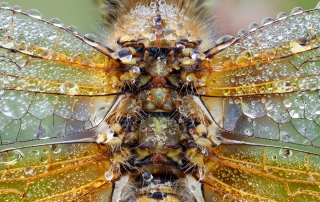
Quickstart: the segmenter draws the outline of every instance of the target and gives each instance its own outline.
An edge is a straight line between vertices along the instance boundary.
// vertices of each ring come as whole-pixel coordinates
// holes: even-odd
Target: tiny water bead
[[[93,34],[85,34],[84,37],[89,40],[93,42],[99,42],[99,40],[97,36]]]
[[[77,83],[71,81],[67,81],[61,85],[60,90],[60,91],[62,94],[75,95],[79,93],[79,87]]]
[[[282,148],[284,149],[280,149],[279,153],[280,157],[284,159],[289,158],[292,156],[292,151],[290,149]]]
[[[105,175],[105,179],[108,181],[111,181],[113,179],[114,175],[112,170],[108,170],[107,172],[106,170],[104,177]]]
[[[27,11],[26,14],[34,18],[38,19],[42,19],[42,15],[38,10],[34,9],[31,9]]]
[[[149,172],[146,172],[142,174],[142,179],[147,182],[149,182],[153,179],[153,175]]]
[[[16,11],[17,12],[21,12],[22,10],[20,6],[18,5],[14,5],[13,7],[12,5],[12,10]]]
[[[0,2],[0,8],[6,9],[10,9],[10,5],[6,2]]]
[[[63,27],[63,22],[58,18],[54,18],[49,21],[50,22],[54,25],[59,27]]]

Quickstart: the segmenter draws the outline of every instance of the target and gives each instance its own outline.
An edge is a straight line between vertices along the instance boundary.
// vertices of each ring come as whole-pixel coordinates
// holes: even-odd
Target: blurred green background
[[[292,8],[299,6],[308,9],[315,7],[319,0],[240,0],[206,0],[211,7],[212,5],[213,12],[212,12],[216,19],[217,23],[217,28],[216,28],[218,35],[226,35],[224,34],[236,35],[237,31],[242,28],[246,29],[250,23],[254,21],[260,23],[264,17],[271,17],[275,18],[277,14],[282,11],[289,13],[291,12]],[[28,9],[35,8],[39,10],[43,14],[43,18],[47,20],[56,17],[60,18],[64,23],[65,26],[74,25],[79,28],[81,34],[93,32],[95,27],[99,26],[99,15],[98,8],[99,4],[102,0],[36,0],[6,0],[11,5],[20,5],[23,11],[27,11]]]

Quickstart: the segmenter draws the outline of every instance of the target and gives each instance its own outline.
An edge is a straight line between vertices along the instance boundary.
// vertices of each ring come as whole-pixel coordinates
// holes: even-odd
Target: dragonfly
[[[23,12],[19,6],[10,6],[7,2],[0,3],[0,142],[0,201],[138,201],[320,201],[320,148],[319,56],[320,4],[310,11],[295,7],[290,14],[280,12],[275,19],[265,18],[260,25],[256,23],[250,24],[248,30],[241,29],[236,36],[227,35],[214,40],[214,33],[207,29],[211,24],[200,6],[193,2],[167,0],[151,1],[147,0],[132,4],[118,2],[118,11],[112,14],[109,23],[114,27],[106,33],[107,42],[101,42],[95,35],[87,34],[82,36],[75,26],[66,26],[57,18],[47,21],[42,19],[41,13],[34,9]],[[106,3],[105,8],[117,6]]]

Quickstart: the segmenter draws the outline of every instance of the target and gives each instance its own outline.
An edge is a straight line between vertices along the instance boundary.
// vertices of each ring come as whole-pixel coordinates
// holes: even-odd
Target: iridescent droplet
[[[31,9],[29,10],[25,13],[31,17],[38,19],[41,19],[42,18],[42,14],[37,10],[35,9]]]
[[[54,18],[49,21],[50,22],[54,25],[59,27],[63,27],[63,22],[58,18]]]

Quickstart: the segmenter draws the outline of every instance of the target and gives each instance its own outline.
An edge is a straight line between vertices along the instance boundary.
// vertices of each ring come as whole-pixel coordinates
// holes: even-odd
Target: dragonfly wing
[[[61,27],[57,27],[51,23],[41,20],[33,18],[25,14],[9,10],[0,9],[0,16],[1,22],[0,27],[2,31],[0,38],[0,60],[1,58],[0,69],[2,86],[6,89],[12,89],[36,92],[42,92],[68,94],[75,95],[105,95],[119,92],[121,89],[114,87],[118,84],[110,81],[116,79],[122,73],[118,71],[112,71],[111,68],[116,69],[120,65],[110,58],[111,51],[97,43],[91,41],[75,33],[73,34]]]
[[[119,79],[121,72],[116,70],[118,63],[110,58],[111,51],[99,44],[77,34],[74,29],[66,29],[52,23],[32,17],[22,13],[11,10],[0,8],[0,83],[1,87],[0,94],[0,136],[2,145],[39,139],[47,139],[67,136],[85,131],[95,127],[100,123],[115,100],[115,93],[119,93],[121,85]]]
[[[257,201],[261,200],[274,201],[320,201],[319,174],[319,155],[287,148],[280,148],[256,145],[240,144],[238,145],[220,145],[219,147],[211,149],[211,154],[206,165],[207,173],[205,178],[204,193],[206,201],[226,201],[232,199],[236,199],[240,201]]]
[[[3,90],[0,106],[1,111],[0,116],[1,124],[0,128],[1,144],[9,144],[39,139],[46,139],[69,136],[78,133],[88,130],[97,126],[103,119],[115,100],[116,96],[96,96],[92,97],[86,96],[73,96],[53,94],[39,93],[10,90]]]
[[[319,8],[308,11],[302,11],[274,21],[270,19],[263,26],[253,29],[243,37],[231,40],[228,44],[222,44],[208,51],[207,56],[211,55],[212,60],[204,63],[198,77],[204,76],[205,84],[202,100],[212,114],[217,124],[225,130],[239,135],[299,144],[319,147],[320,121],[319,89],[319,46]]]
[[[104,176],[105,172],[111,169],[110,155],[111,157],[110,149],[95,144],[79,143],[74,144],[60,144],[25,148],[17,150],[13,150],[0,153],[0,171],[1,175],[0,184],[1,189],[0,193],[1,199],[11,201],[18,201],[22,199],[25,201],[46,201],[50,200],[54,201],[63,200],[78,200],[84,198],[93,200],[99,197],[111,198],[112,190],[112,183],[106,180]]]

